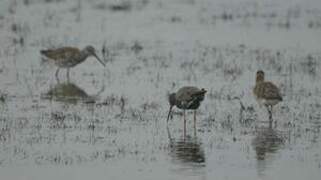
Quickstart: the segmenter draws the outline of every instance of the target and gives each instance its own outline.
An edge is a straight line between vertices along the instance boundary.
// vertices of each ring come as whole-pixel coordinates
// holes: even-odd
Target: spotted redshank
[[[55,49],[41,50],[40,53],[47,59],[54,62],[57,67],[58,65],[58,67],[55,74],[57,79],[58,77],[59,69],[62,68],[67,68],[67,76],[69,79],[69,69],[81,63],[86,60],[88,56],[93,56],[105,67],[105,63],[96,55],[95,48],[91,46],[87,46],[82,50],[77,49],[79,48],[71,47],[63,47]]]
[[[200,104],[204,99],[205,93],[207,92],[204,88],[200,89],[196,87],[192,86],[186,86],[181,88],[175,93],[173,93],[169,95],[169,101],[170,107],[167,119],[167,123],[169,119],[171,114],[172,109],[175,105],[178,108],[183,110],[184,122],[184,133],[185,135],[186,127],[186,122],[185,111],[188,110],[194,110],[194,129],[196,126],[196,110],[199,108]]]

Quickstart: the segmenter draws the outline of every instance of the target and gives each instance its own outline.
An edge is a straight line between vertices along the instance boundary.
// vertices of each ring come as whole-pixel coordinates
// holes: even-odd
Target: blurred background
[[[321,57],[321,1],[313,0],[124,0],[1,0],[0,8],[0,179],[87,179],[91,178],[124,179],[247,179],[320,179],[321,157],[320,151],[321,105],[320,61]],[[56,66],[42,60],[39,50],[69,46],[83,48],[88,45],[94,46],[99,57],[107,64],[104,68],[92,57],[70,70],[70,81],[66,78],[64,69],[59,75],[59,83],[55,77]],[[174,109],[174,117],[167,126],[166,118],[169,107],[167,96],[186,84],[208,89],[207,93],[197,113],[197,128],[193,129],[192,111],[187,114],[187,137],[183,137],[183,121],[181,109]],[[252,89],[255,84],[255,73],[259,68],[265,71],[267,80],[273,81],[281,90],[284,101],[275,106],[273,116],[278,126],[269,126],[267,112],[254,99]]]

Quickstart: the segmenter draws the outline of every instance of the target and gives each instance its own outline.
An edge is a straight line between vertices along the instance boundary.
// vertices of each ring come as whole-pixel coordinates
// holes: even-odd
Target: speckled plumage
[[[41,50],[41,54],[48,58],[50,60],[54,61],[55,64],[59,67],[63,68],[72,67],[84,61],[87,57],[88,56],[85,56],[85,53],[81,59],[80,55],[81,57],[81,52],[78,48],[70,47],[63,47],[61,48],[55,49]]]
[[[264,76],[265,75],[261,73],[264,71],[258,71],[257,77],[256,84],[253,90],[254,94],[255,95],[257,99],[268,100],[275,100],[282,101],[282,97],[279,90],[277,86],[272,83],[273,82],[264,81]],[[259,77],[262,76],[263,76],[263,77]]]
[[[265,81],[264,78],[264,72],[260,70],[258,70],[256,76],[256,82],[253,92],[255,96],[259,102],[260,103],[266,106],[270,114],[270,118],[272,119],[272,110],[273,106],[283,100],[278,87],[271,82]]]
[[[254,90],[254,94],[255,94],[257,98],[261,99],[272,100],[278,100],[282,101],[282,96],[281,98],[280,92],[277,86],[275,85],[271,82],[258,82],[255,87]]]
[[[63,47],[55,49],[41,50],[40,53],[44,56],[50,61],[54,62],[57,67],[58,65],[58,68],[56,72],[56,77],[58,76],[59,68],[67,68],[67,75],[69,75],[69,68],[76,66],[76,65],[81,63],[86,60],[88,56],[93,56],[104,66],[106,65],[101,61],[97,55],[96,56],[95,49],[91,46],[87,46],[82,50],[77,49],[79,48],[69,47]]]
[[[176,92],[175,97],[177,101],[176,106],[181,109],[196,109],[200,106],[200,102],[204,100],[204,96],[206,92],[204,89],[202,90],[196,87],[190,86],[186,86],[184,87],[183,87]]]

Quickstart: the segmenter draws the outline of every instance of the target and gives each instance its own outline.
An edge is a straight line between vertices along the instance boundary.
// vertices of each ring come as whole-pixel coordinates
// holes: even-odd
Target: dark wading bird
[[[167,123],[169,119],[171,114],[172,108],[175,106],[180,109],[183,109],[184,123],[184,133],[185,135],[186,126],[186,122],[185,111],[188,110],[194,110],[194,129],[196,126],[196,110],[199,108],[200,104],[204,99],[205,93],[207,92],[204,88],[200,89],[196,87],[190,86],[186,86],[181,88],[175,93],[173,93],[169,95],[169,101],[170,107],[167,119]]]
[[[91,46],[87,46],[82,50],[77,49],[79,48],[69,47],[63,47],[55,49],[41,50],[40,52],[44,57],[50,61],[54,62],[57,67],[58,65],[58,69],[57,69],[55,74],[57,79],[58,79],[58,75],[60,67],[61,68],[67,68],[67,76],[69,80],[69,69],[81,63],[86,60],[88,56],[93,56],[105,67],[105,63],[96,55],[95,48]]]
[[[264,78],[264,73],[262,70],[258,70],[256,74],[256,82],[253,92],[256,98],[260,105],[264,105],[267,109],[269,114],[269,119],[272,120],[272,110],[273,106],[283,100],[279,90],[278,87],[271,82],[265,81]]]

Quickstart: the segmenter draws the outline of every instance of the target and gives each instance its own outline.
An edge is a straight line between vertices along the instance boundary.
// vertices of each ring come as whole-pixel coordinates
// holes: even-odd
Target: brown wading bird
[[[260,105],[265,105],[266,109],[267,108],[269,115],[269,119],[272,120],[272,110],[273,106],[283,100],[279,90],[277,86],[272,83],[273,82],[264,81],[264,73],[262,70],[258,70],[256,74],[256,84],[253,90],[254,94]]]
[[[40,51],[41,55],[45,56],[47,60],[53,61],[58,68],[55,74],[57,79],[58,77],[59,69],[62,68],[67,68],[67,76],[69,80],[69,69],[81,63],[86,60],[88,56],[93,56],[105,67],[105,63],[96,55],[95,48],[91,46],[87,46],[82,50],[77,49],[79,48],[69,47],[62,47],[57,49],[53,49],[43,50]]]
[[[175,93],[173,93],[169,95],[169,99],[170,107],[167,119],[167,123],[169,119],[171,114],[172,108],[175,106],[180,109],[183,109],[184,123],[184,133],[185,135],[186,124],[185,111],[190,109],[194,110],[194,127],[195,129],[196,119],[196,111],[199,107],[202,100],[203,102],[206,91],[207,92],[204,88],[200,89],[196,87],[190,86],[186,86],[181,88]]]

